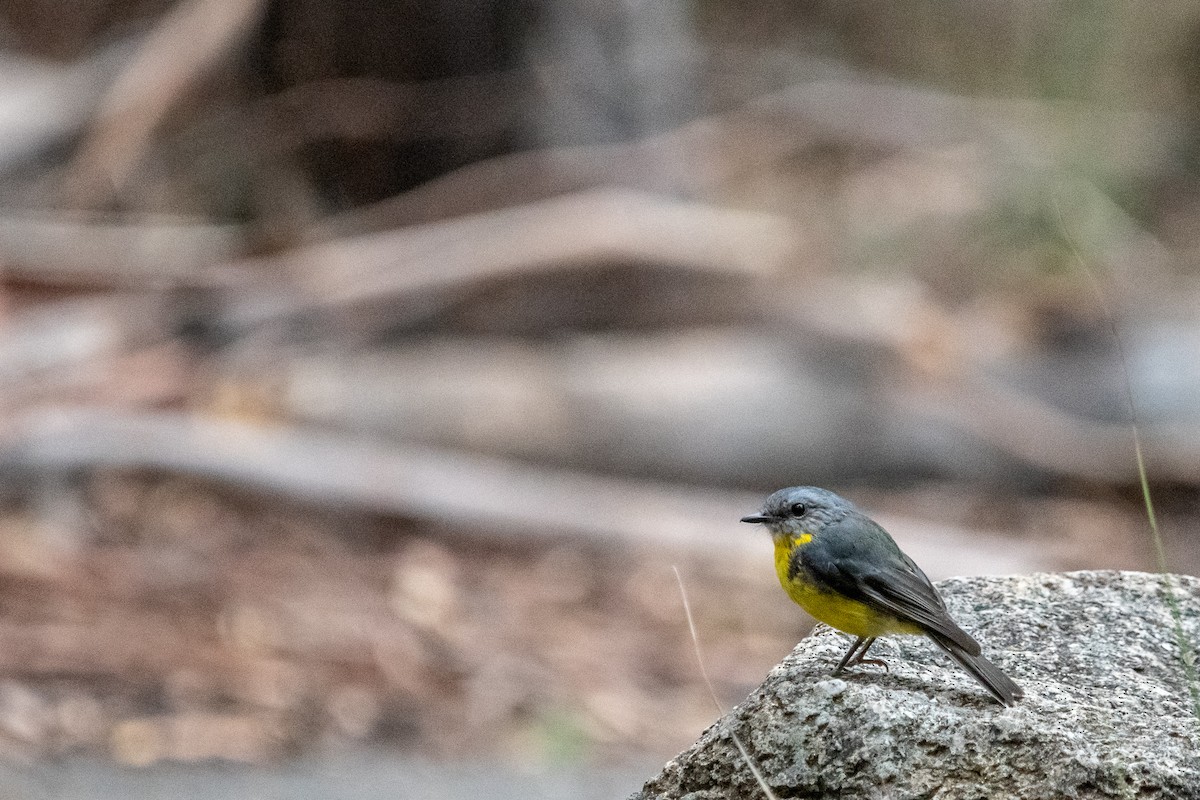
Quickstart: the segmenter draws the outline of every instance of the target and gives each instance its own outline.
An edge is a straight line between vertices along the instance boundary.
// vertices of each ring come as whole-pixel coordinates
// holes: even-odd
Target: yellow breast
[[[775,537],[775,566],[780,583],[791,599],[816,619],[836,629],[856,636],[869,637],[895,633],[923,633],[919,627],[873,609],[865,604],[845,597],[814,584],[801,570],[794,578],[789,578],[788,573],[791,554],[797,548],[811,543],[812,535],[804,534],[796,537],[783,535]]]

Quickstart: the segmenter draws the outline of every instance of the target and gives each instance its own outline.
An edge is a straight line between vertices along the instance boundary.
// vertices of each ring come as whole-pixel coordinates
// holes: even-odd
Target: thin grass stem
[[[1149,484],[1129,364],[1114,312],[1098,278],[1083,256],[1082,249],[1071,234],[1065,221],[1057,193],[1052,198],[1060,229],[1077,267],[1088,279],[1102,313],[1109,326],[1123,378],[1128,417],[1133,439],[1134,453],[1141,491],[1150,529],[1157,571],[1163,576],[1164,598],[1170,612],[1186,684],[1190,694],[1196,723],[1200,728],[1200,677],[1197,673],[1196,650],[1184,628],[1182,609],[1175,577],[1168,569],[1166,554]]]
[[[678,568],[672,564],[672,569],[675,575],[683,605],[699,670],[718,715],[725,713],[716,694],[708,674],[702,654],[698,635],[687,594]],[[736,732],[729,730],[732,739],[756,780],[769,800],[777,800],[776,796],[770,788],[757,765],[751,757]]]

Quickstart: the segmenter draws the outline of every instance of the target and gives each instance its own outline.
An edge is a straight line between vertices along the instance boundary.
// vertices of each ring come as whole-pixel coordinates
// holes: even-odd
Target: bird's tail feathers
[[[930,638],[978,681],[1001,703],[1006,706],[1013,706],[1016,700],[1024,696],[1024,691],[998,667],[982,655],[971,655],[952,641],[943,641],[942,637],[932,636]]]

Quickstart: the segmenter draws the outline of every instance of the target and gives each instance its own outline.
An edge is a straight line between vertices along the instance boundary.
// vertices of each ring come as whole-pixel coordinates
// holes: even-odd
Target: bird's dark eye
[[[795,503],[790,506],[790,513],[797,517],[801,517],[806,513],[807,509],[806,505],[802,503]]]

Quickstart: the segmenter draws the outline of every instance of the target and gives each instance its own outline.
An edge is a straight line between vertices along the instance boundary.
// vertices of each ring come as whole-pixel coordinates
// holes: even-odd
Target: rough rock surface
[[[1004,708],[922,636],[879,639],[870,655],[886,659],[890,671],[864,665],[838,679],[829,676],[849,639],[822,626],[797,647],[742,704],[707,730],[692,747],[678,756],[634,798],[764,798],[764,794],[730,737],[736,732],[777,797],[834,798],[1055,798],[1200,798],[1200,709],[1194,704],[1166,596],[1169,589],[1177,599],[1193,652],[1200,641],[1200,578],[1128,572],[1079,572],[994,578],[950,579],[939,584],[954,617],[983,644],[984,651],[1024,687],[1027,696],[1014,708]]]

